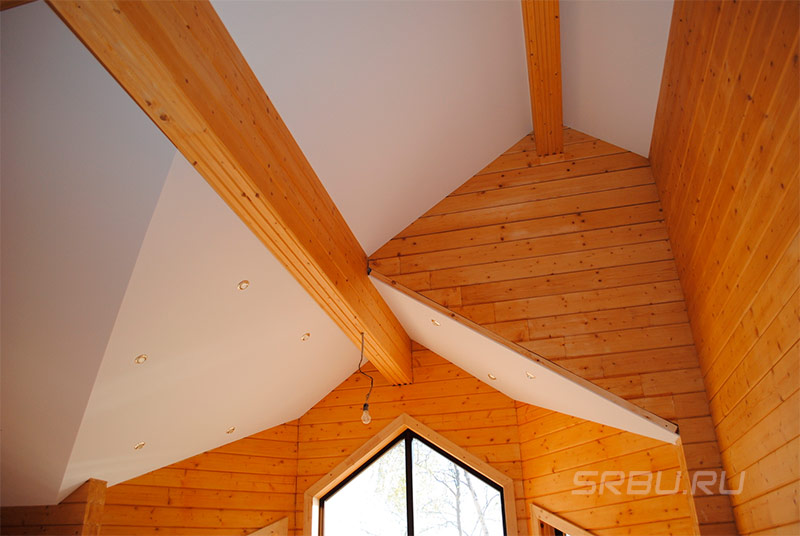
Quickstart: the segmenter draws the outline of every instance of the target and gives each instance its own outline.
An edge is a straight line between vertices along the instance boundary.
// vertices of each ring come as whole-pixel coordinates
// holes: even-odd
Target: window
[[[320,499],[320,534],[326,536],[501,536],[506,533],[502,487],[468,467],[432,443],[410,431],[406,430]]]

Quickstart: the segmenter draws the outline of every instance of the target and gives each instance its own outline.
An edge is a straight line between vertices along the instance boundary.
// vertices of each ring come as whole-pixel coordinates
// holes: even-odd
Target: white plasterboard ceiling
[[[520,5],[516,2],[369,1],[261,2],[224,0],[212,2],[219,15],[367,254],[374,251],[531,130],[530,107]]]
[[[628,403],[611,395],[600,395],[596,389],[588,389],[583,380],[553,365],[545,366],[469,327],[466,322],[461,322],[429,306],[424,302],[374,277],[373,281],[412,339],[418,342],[494,388],[515,400],[596,422],[674,444],[680,438],[674,431],[675,427],[659,419],[648,418]]]
[[[62,484],[65,493],[98,474],[111,485],[245,436],[297,418],[356,370],[358,354],[352,343],[181,155],[177,155],[168,175],[117,316]],[[135,357],[144,352],[149,358],[142,364],[134,364]],[[147,444],[138,452],[132,448],[142,440]],[[250,284],[244,291],[237,288],[244,279]],[[235,432],[225,433],[233,425]]]
[[[56,503],[69,456],[125,290],[175,150],[45,4],[35,3],[4,11],[0,16],[0,174],[2,252],[1,359],[2,456],[0,466],[2,505]]]
[[[563,117],[566,125],[644,156],[648,156],[663,68],[673,4],[673,0],[561,0],[560,6],[562,69]]]
[[[53,504],[88,476],[116,482],[294,417],[323,396],[353,367],[357,351],[195,174],[161,134],[42,1],[0,13],[2,229],[2,504]],[[520,10],[517,2],[230,2],[213,4],[366,251],[373,251],[531,129]],[[310,349],[321,347],[330,363],[311,382],[292,374],[320,356]],[[271,384],[278,376],[300,393],[289,399]],[[233,292],[240,277],[254,281],[245,293]],[[152,355],[144,365],[132,365],[137,353]],[[311,344],[300,344],[299,335],[312,330]],[[234,436],[221,433],[229,426],[237,426]],[[138,440],[147,442],[143,450],[131,449]]]

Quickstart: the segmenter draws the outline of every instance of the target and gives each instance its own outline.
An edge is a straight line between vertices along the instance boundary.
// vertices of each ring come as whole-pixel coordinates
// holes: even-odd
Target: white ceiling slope
[[[100,367],[62,485],[65,494],[91,477],[107,480],[110,485],[299,417],[356,370],[358,352],[334,323],[180,154],[176,156],[146,235]],[[150,356],[144,364],[136,365],[133,359],[142,352]],[[251,283],[247,290],[239,290],[236,284],[245,279]],[[147,444],[138,452],[132,448],[141,440]],[[234,434],[225,434],[230,426],[236,427]],[[304,333],[312,334],[307,341],[300,340]]]
[[[353,232],[369,255],[531,130],[531,124],[521,10],[518,2],[474,1],[466,2],[412,1],[360,2],[261,2],[225,0],[212,3]]]
[[[2,12],[0,16],[0,117],[1,260],[1,356],[2,456],[0,462],[2,505],[55,503],[75,437],[140,246],[175,150],[91,55],[42,1]]]
[[[644,156],[648,156],[661,80],[673,4],[672,0],[561,0],[560,6],[563,108],[564,124]]]
[[[608,394],[578,377],[556,366],[541,364],[468,326],[468,321],[461,322],[426,304],[425,299],[413,298],[414,292],[407,293],[372,276],[374,283],[412,338],[494,388],[515,400],[563,413],[674,444],[679,438],[674,425],[660,419],[645,417],[642,412],[629,403]]]

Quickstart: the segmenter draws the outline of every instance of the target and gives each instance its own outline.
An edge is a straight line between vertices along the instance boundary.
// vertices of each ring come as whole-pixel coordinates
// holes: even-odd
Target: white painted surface
[[[357,369],[358,351],[343,333],[180,154],[175,159],[149,227],[98,374],[62,486],[63,496],[90,477],[104,479],[111,485],[300,416]],[[142,365],[133,364],[135,356],[145,352],[150,358]],[[239,291],[236,284],[245,278],[250,281],[249,289]],[[137,452],[132,447],[141,440],[147,445]],[[231,425],[237,428],[231,436],[224,433]],[[312,333],[308,341],[300,341],[304,332]]]
[[[560,4],[563,103],[564,121],[566,125],[644,156],[648,156],[666,49],[673,4],[672,0],[563,0]]]
[[[2,244],[1,357],[2,454],[0,472],[3,504],[54,504],[89,395],[142,241],[174,152],[173,147],[43,2],[37,2],[0,13],[0,87],[0,187],[2,191]]]
[[[531,125],[521,12],[519,2],[464,1],[458,2],[257,2],[214,1],[215,8],[367,254],[374,251],[531,130]]]
[[[544,366],[476,331],[378,279],[371,278],[412,339],[418,342],[499,391],[516,400],[667,442],[675,444],[680,437],[662,426],[583,386],[567,371],[561,372]],[[535,379],[527,378],[527,371],[534,375]],[[496,380],[489,379],[488,374],[494,374]]]

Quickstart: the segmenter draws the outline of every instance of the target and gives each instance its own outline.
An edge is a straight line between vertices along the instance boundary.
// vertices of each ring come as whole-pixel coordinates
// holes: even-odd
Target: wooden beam
[[[15,7],[26,4],[31,3],[36,0],[0,0],[0,12]]]
[[[410,339],[367,277],[367,260],[364,252],[208,0],[147,2],[50,0],[48,3],[189,161],[293,275],[356,345],[360,345],[360,332],[366,333],[366,355],[390,382],[400,384],[411,382]]]
[[[537,155],[543,156],[564,153],[563,133],[560,41],[559,0],[522,0],[522,7],[528,68],[532,117]]]

